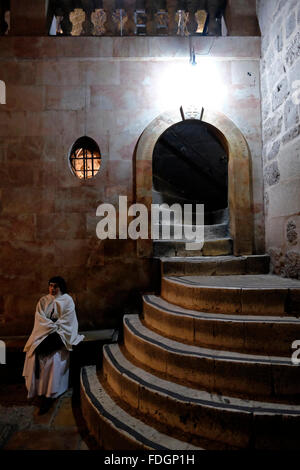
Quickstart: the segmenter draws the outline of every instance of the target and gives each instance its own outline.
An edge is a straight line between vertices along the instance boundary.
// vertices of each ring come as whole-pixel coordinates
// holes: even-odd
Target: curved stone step
[[[173,438],[160,432],[148,425],[130,415],[116,404],[105,390],[98,379],[95,366],[87,366],[82,368],[80,381],[81,391],[81,405],[84,417],[91,433],[96,439],[101,449],[110,450],[201,450],[201,448],[193,446],[185,442]]]
[[[185,233],[185,226],[189,230],[188,234],[192,231],[195,232],[197,226],[195,225],[180,224],[169,221],[169,223],[164,223],[163,225],[161,221],[158,223],[153,224],[153,229],[157,231],[155,241],[161,240],[165,232],[169,236],[170,240],[176,241],[174,238],[174,234],[178,232],[182,234],[182,237]],[[222,224],[208,225],[204,225],[204,236],[205,240],[220,239],[228,237],[229,233],[228,223],[224,223]]]
[[[119,345],[104,345],[103,355],[104,359],[103,365],[105,378],[113,391],[127,404],[138,411],[146,419],[150,417],[163,424],[168,426],[170,433],[179,432],[184,433],[186,440],[202,437],[209,440],[211,450],[216,440],[225,444],[242,448],[276,448],[279,442],[282,448],[297,448],[300,443],[300,437],[296,427],[300,425],[300,406],[296,406],[245,400],[213,394],[176,384],[157,377],[132,364],[120,350]]]
[[[196,206],[197,202],[192,201],[189,199],[182,198],[181,197],[179,201],[177,194],[175,199],[167,201],[162,198],[162,194],[158,192],[154,191],[152,195],[152,204],[160,204],[160,211],[162,215],[168,216],[170,213],[170,207],[174,204],[179,204],[182,208],[182,212],[185,208],[186,213],[191,215],[193,221],[196,221]],[[210,225],[220,224],[229,222],[229,211],[228,207],[226,208],[213,211],[209,212],[206,209],[204,212],[204,218],[205,224]],[[186,208],[183,204],[187,204]]]
[[[155,295],[145,295],[143,299],[143,318],[146,326],[157,331],[162,336],[193,345],[204,346],[211,348],[224,349],[252,354],[291,357],[292,351],[291,346],[295,339],[300,338],[300,319],[293,317],[278,317],[264,316],[230,315],[200,312],[195,310],[189,310],[170,303]]]
[[[155,257],[191,256],[224,256],[232,254],[232,238],[222,238],[220,239],[210,239],[205,240],[202,248],[200,249],[186,250],[186,243],[191,243],[187,240],[161,240],[153,241],[153,252]]]
[[[235,396],[242,396],[248,398],[268,399],[272,397],[277,400],[287,401],[291,398],[295,399],[300,392],[300,381],[299,370],[288,358],[252,355],[198,347],[181,343],[162,336],[144,326],[137,315],[124,315],[124,341],[126,349],[132,357],[147,368],[160,373],[166,374],[175,381],[188,384],[195,388],[231,394]]]
[[[251,255],[238,257],[233,256],[211,257],[175,257],[161,258],[162,274],[169,276],[214,275],[218,276],[223,275],[241,275],[246,274],[250,275],[259,274],[268,274],[270,259],[268,255]]]
[[[300,281],[296,280],[286,279],[273,275],[239,275],[234,276],[164,276],[162,279],[161,294],[162,298],[169,302],[180,306],[184,308],[207,312],[222,313],[227,314],[236,313],[265,316],[265,315],[280,316],[289,315],[296,316],[300,316]]]

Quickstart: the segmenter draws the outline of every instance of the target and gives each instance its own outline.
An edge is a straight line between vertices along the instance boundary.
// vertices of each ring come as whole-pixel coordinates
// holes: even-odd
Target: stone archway
[[[148,209],[149,217],[151,213],[152,193],[152,158],[155,145],[160,136],[171,126],[182,121],[184,112],[185,119],[199,119],[208,124],[223,145],[228,155],[228,194],[230,234],[233,240],[234,256],[253,254],[254,238],[254,230],[252,200],[251,157],[248,145],[242,133],[232,121],[222,113],[213,110],[200,108],[177,109],[164,112],[152,121],[143,132],[139,140],[136,151],[136,202],[145,204]],[[148,257],[152,256],[153,245],[151,239],[145,240],[139,239],[137,246],[138,257]]]

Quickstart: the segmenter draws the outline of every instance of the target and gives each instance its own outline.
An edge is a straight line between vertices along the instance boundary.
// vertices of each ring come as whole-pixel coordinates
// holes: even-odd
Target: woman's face
[[[58,295],[60,293],[60,289],[58,285],[55,283],[50,282],[49,285],[49,294],[53,295],[54,296]]]

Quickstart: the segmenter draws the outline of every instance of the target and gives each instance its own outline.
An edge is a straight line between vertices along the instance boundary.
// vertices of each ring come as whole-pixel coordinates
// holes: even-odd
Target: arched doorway
[[[250,151],[244,136],[231,120],[221,113],[209,109],[183,108],[163,113],[152,121],[143,132],[138,144],[136,154],[136,202],[145,204],[151,214],[153,176],[152,163],[154,149],[161,136],[169,129],[183,121],[183,115],[186,120],[192,119],[197,120],[203,125],[208,126],[211,133],[215,136],[226,152],[228,159],[228,192],[229,226],[230,234],[233,241],[233,252],[236,256],[253,254],[254,226],[253,221],[252,198],[251,169],[251,158]],[[152,240],[138,240],[138,256],[145,257],[152,256],[153,251]]]
[[[209,125],[199,120],[193,119],[180,122],[168,128],[159,138],[154,148],[153,155],[153,202],[171,204],[175,203],[184,204],[198,203],[205,205],[206,224],[210,223],[214,212],[225,210],[228,205],[228,168],[227,153]]]

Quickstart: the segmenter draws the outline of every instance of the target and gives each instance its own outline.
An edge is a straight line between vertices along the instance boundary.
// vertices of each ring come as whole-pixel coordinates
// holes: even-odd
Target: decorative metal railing
[[[221,21],[226,5],[226,0],[50,0],[48,16],[56,17],[56,34],[70,36],[132,36],[136,35],[159,36],[166,35],[173,36],[206,35],[221,36]],[[8,28],[8,16],[10,9],[10,0],[0,0],[0,34],[7,34]],[[53,23],[50,33],[53,34]],[[45,35],[50,32],[45,31]],[[12,19],[14,13],[12,10]]]

